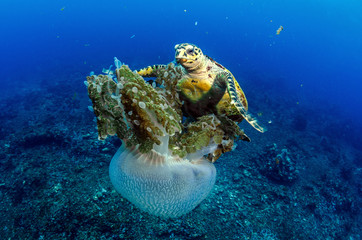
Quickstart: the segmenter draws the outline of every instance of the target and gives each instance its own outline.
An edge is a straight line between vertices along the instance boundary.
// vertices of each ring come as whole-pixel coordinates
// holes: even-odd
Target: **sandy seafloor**
[[[121,143],[115,136],[103,142],[98,141],[93,113],[88,110],[90,103],[84,83],[86,74],[74,70],[72,75],[50,72],[33,87],[16,85],[17,94],[3,92],[0,104],[1,111],[0,142],[0,233],[1,239],[301,239],[361,239],[362,150],[358,144],[360,129],[329,102],[318,106],[311,104],[297,104],[297,99],[288,95],[287,87],[283,88],[282,80],[274,79],[249,73],[242,84],[249,101],[249,108],[269,130],[265,134],[258,133],[244,122],[240,124],[252,140],[250,143],[240,142],[235,150],[222,156],[215,164],[217,169],[217,181],[211,194],[193,211],[177,219],[164,219],[150,215],[136,208],[113,189],[108,174],[109,162]],[[277,161],[277,155],[283,153],[287,153]],[[271,82],[278,82],[273,89]]]

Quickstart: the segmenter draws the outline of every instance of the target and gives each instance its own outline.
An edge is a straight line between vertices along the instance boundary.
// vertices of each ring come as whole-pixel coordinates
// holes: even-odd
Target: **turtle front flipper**
[[[206,115],[213,113],[217,115],[217,111],[216,107],[225,94],[227,87],[227,80],[225,74],[218,74],[215,78],[211,86],[201,81],[196,81],[190,78],[184,78],[179,81],[177,86],[179,90],[180,94],[180,99],[184,102],[182,108],[182,109],[186,116],[190,116],[194,118],[200,117]]]
[[[141,76],[144,77],[156,77],[156,73],[155,70],[162,68],[166,68],[166,65],[161,65],[162,64],[158,65],[155,65],[149,66],[135,71]]]
[[[247,111],[247,104],[245,96],[242,97],[244,97],[243,102],[245,102],[244,105],[238,95],[237,89],[243,94],[243,93],[239,85],[236,81],[232,74],[228,71],[227,72],[227,80],[228,84],[227,85],[227,89],[231,99],[231,103],[235,106],[244,119],[252,126],[257,130],[260,132],[265,132],[266,130],[258,124],[256,119],[251,116]]]

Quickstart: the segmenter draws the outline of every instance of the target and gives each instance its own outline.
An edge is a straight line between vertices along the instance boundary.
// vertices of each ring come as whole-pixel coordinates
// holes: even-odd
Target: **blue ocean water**
[[[193,3],[192,1],[176,1],[171,4],[161,1],[108,1],[101,3],[94,1],[78,1],[74,2],[62,1],[40,1],[32,2],[3,0],[1,4],[1,23],[2,72],[5,76],[2,81],[13,78],[19,67],[34,73],[58,67],[65,73],[67,69],[62,69],[65,62],[80,71],[88,72],[94,70],[101,64],[108,64],[115,54],[123,61],[135,68],[154,63],[167,63],[173,59],[173,45],[182,42],[192,42],[205,49],[206,53],[229,68],[234,72],[252,69],[267,75],[282,76],[288,84],[311,97],[319,98],[336,104],[351,114],[352,117],[360,117],[357,110],[361,104],[359,96],[361,85],[361,63],[362,39],[360,10],[362,6],[359,1],[224,1],[213,1]],[[274,34],[280,25],[284,28],[280,35]],[[297,89],[303,84],[303,90]]]
[[[239,210],[222,209],[203,217],[195,214],[186,219],[194,224],[218,217],[220,224],[234,220],[230,216],[236,217],[235,223],[241,230],[224,238],[230,239],[265,236],[277,239],[360,239],[361,202],[362,150],[362,110],[362,2],[357,0],[305,0],[287,1],[283,0],[207,1],[132,1],[116,0],[98,1],[40,0],[36,1],[2,0],[0,4],[0,50],[1,94],[4,124],[1,131],[3,173],[17,175],[32,170],[29,166],[20,171],[17,166],[25,160],[14,161],[23,151],[14,147],[19,144],[25,149],[23,153],[30,151],[26,141],[44,141],[40,144],[30,145],[34,155],[28,155],[33,167],[38,168],[37,159],[45,150],[38,147],[50,141],[63,146],[62,140],[72,146],[61,150],[54,146],[55,156],[65,162],[72,161],[79,157],[98,165],[97,160],[76,148],[71,154],[65,152],[86,137],[86,131],[79,135],[72,127],[86,125],[90,129],[96,125],[90,112],[84,113],[89,103],[83,82],[90,72],[100,73],[111,65],[115,56],[135,70],[153,64],[166,64],[174,60],[174,45],[186,42],[196,44],[208,55],[231,71],[245,91],[249,104],[249,109],[269,131],[262,136],[245,126],[255,145],[242,144],[239,153],[245,148],[251,153],[247,161],[252,162],[258,153],[265,157],[276,149],[264,147],[275,143],[297,154],[305,173],[298,184],[311,195],[324,195],[323,200],[308,203],[302,209],[306,214],[308,232],[303,234],[300,228],[294,232],[281,223],[267,230],[261,216],[257,216],[260,226],[252,228],[245,220],[250,213],[240,210],[242,203],[236,204]],[[27,187],[14,179],[14,184],[23,190],[19,193],[6,185],[10,182],[1,181],[2,198],[15,196],[16,202],[2,207],[15,209],[4,212],[12,219],[2,230],[7,237],[14,237],[13,232],[21,232],[23,237],[36,239],[48,236],[59,238],[64,231],[64,238],[86,239],[104,234],[107,239],[175,238],[182,239],[203,238],[222,239],[221,229],[210,232],[206,225],[196,229],[176,221],[167,224],[146,216],[147,221],[132,215],[129,221],[140,226],[149,224],[144,235],[126,224],[127,215],[109,217],[120,221],[111,226],[103,215],[101,222],[92,219],[98,227],[89,234],[74,233],[83,218],[60,229],[42,222],[55,216],[49,203],[37,203],[44,219],[35,223],[28,218],[20,218],[16,207],[36,199],[36,195],[24,194],[32,189],[66,189],[72,185],[61,181],[61,173],[55,174],[57,168],[50,166],[47,171],[38,173],[36,183]],[[284,199],[281,215],[286,216],[292,207],[302,203],[273,186],[274,195],[275,199]],[[28,137],[50,129],[53,125],[62,133],[71,133],[58,139],[52,137],[41,139]],[[106,166],[118,143],[97,147],[99,155],[106,154],[102,163]],[[217,195],[233,198],[226,193],[228,182],[221,180],[212,197],[221,202]],[[334,214],[345,217],[344,226],[326,226],[334,219]],[[348,191],[351,200],[339,203],[337,191]],[[120,196],[110,194],[111,188],[104,187],[108,192],[100,204],[107,204],[105,198],[115,199]],[[232,173],[230,185],[237,186],[240,182],[238,173]],[[45,106],[39,112],[26,112],[33,109],[32,103]],[[311,229],[321,225],[325,232],[313,233]],[[94,184],[99,187],[108,184],[105,171],[104,181]],[[79,170],[85,179],[93,177],[85,170]],[[314,181],[312,176],[321,171],[326,173]],[[83,210],[85,216],[91,207],[86,202]],[[238,160],[237,166],[241,173],[249,165],[242,167]],[[47,235],[47,228],[60,235]],[[9,130],[24,129],[24,135]],[[56,180],[49,184],[42,176]],[[277,204],[264,198],[263,204]],[[42,124],[33,123],[42,116]],[[227,175],[229,167],[225,167],[223,175]],[[163,233],[155,236],[156,228]],[[330,201],[336,202],[333,206],[326,204]],[[327,182],[335,192],[326,187]],[[283,222],[292,220],[281,217]],[[276,34],[281,25],[284,29]],[[324,161],[334,166],[324,165]],[[347,190],[340,185],[348,185]],[[322,235],[329,231],[331,235]],[[320,234],[321,238],[312,238]],[[244,214],[235,215],[238,211]]]

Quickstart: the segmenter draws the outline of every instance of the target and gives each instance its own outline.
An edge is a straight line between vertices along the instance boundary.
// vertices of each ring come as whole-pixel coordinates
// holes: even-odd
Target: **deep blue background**
[[[0,4],[0,62],[2,93],[11,94],[26,88],[39,87],[40,80],[59,81],[75,72],[86,75],[91,71],[99,72],[113,63],[113,57],[116,56],[132,68],[139,68],[147,65],[171,62],[174,55],[173,46],[177,43],[190,42],[200,46],[206,54],[212,57],[229,69],[241,83],[245,72],[255,72],[266,79],[282,78],[290,88],[290,96],[301,95],[300,104],[319,105],[326,101],[337,106],[336,111],[344,111],[347,117],[358,121],[362,119],[361,107],[362,75],[362,0],[295,0],[233,1],[229,0],[217,1],[139,1],[106,0],[102,1],[88,0],[40,0],[36,1],[2,0]],[[274,34],[281,24],[284,28],[280,35]]]

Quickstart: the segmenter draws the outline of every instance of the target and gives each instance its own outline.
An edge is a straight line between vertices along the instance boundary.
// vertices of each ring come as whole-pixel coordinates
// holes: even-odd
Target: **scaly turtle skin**
[[[175,45],[175,58],[184,75],[177,85],[180,92],[180,98],[184,101],[183,110],[188,116],[195,118],[208,114],[213,113],[217,115],[224,115],[233,120],[239,122],[243,119],[247,121],[256,129],[261,132],[264,132],[264,128],[259,125],[256,120],[247,113],[248,105],[245,95],[238,83],[230,71],[209,57],[203,54],[200,48],[192,44],[186,43]],[[159,68],[165,68],[165,65],[154,65],[136,71],[142,76],[147,77],[154,76],[153,71]]]

